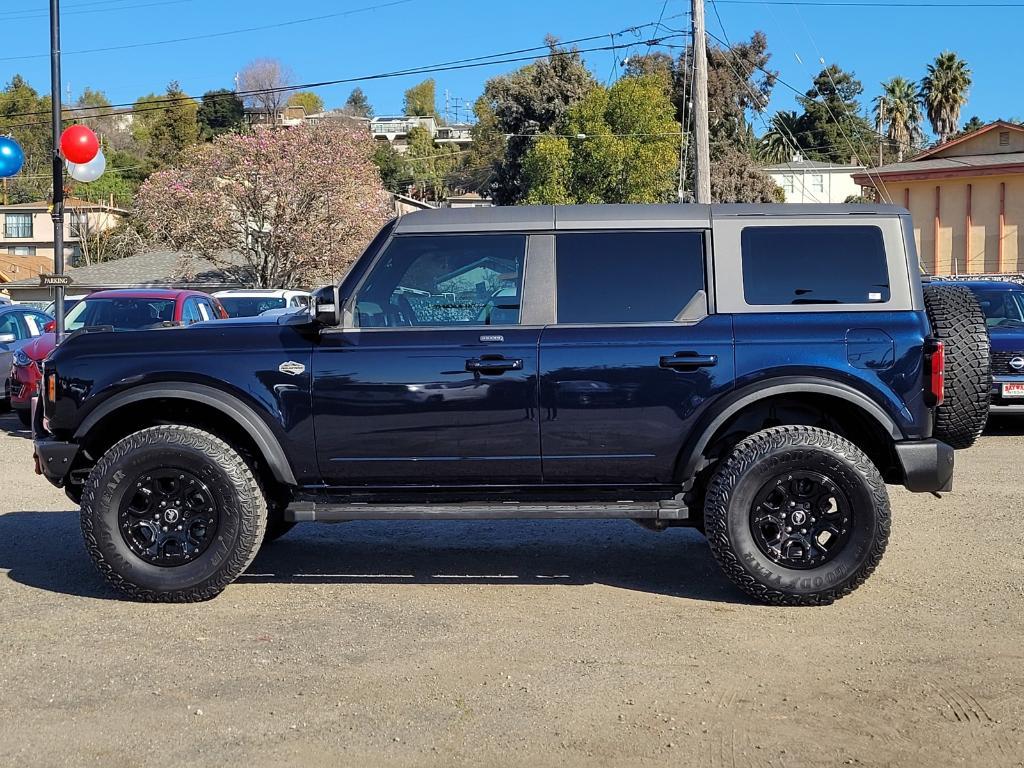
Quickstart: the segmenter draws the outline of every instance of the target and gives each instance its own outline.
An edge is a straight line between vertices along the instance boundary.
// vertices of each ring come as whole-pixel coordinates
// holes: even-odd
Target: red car
[[[226,319],[228,315],[217,299],[200,291],[165,289],[124,289],[93,292],[79,302],[66,314],[65,327],[68,333],[89,326],[112,326],[115,331],[140,330],[167,324],[188,325],[205,320]],[[25,425],[30,423],[31,400],[37,394],[41,373],[41,362],[54,348],[54,334],[49,324],[44,334],[39,336],[15,354],[11,373],[10,390],[11,406]]]

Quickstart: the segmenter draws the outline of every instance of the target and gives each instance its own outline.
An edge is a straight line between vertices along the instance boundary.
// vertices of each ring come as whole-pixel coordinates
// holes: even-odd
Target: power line
[[[153,0],[153,1],[113,7],[97,8],[84,8],[80,10],[62,10],[61,16],[79,15],[114,11],[118,12],[133,9],[189,3],[196,0]],[[48,11],[25,11],[0,11],[0,21],[6,22],[39,18],[48,18]]]
[[[854,0],[839,2],[829,2],[825,0],[717,0],[724,4],[748,5],[803,6],[846,8],[850,7],[915,8],[1015,8],[1024,7],[1024,3],[1016,2],[1001,3],[985,2],[947,2],[943,3],[931,2],[883,2],[876,0]]]

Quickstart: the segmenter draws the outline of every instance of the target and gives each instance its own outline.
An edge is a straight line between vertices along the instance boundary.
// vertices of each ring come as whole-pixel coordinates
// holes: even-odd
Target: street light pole
[[[59,276],[64,275],[64,254],[63,233],[64,211],[63,165],[60,153],[60,139],[62,123],[60,41],[59,16],[59,0],[50,0],[50,46],[51,68],[52,132],[52,182],[53,188],[51,216],[54,228],[54,273]],[[59,284],[54,287],[55,338],[58,345],[62,339],[64,331],[64,301],[65,287]]]
[[[692,96],[694,119],[695,163],[695,202],[703,204],[711,203],[708,101],[708,82],[705,28],[704,0],[691,0],[693,62],[694,72]]]

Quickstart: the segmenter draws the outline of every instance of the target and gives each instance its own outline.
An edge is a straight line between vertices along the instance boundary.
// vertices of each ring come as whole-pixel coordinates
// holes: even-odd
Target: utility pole
[[[692,101],[694,114],[695,166],[695,201],[700,204],[707,204],[711,202],[707,77],[707,59],[704,10],[704,0],[691,0],[693,64],[694,72]]]
[[[64,275],[64,253],[63,234],[64,210],[63,166],[60,154],[60,139],[62,123],[60,38],[59,23],[59,0],[50,0],[50,34],[52,125],[52,177],[53,193],[51,217],[54,228],[54,273],[59,276]],[[55,342],[60,344],[64,331],[64,303],[65,287],[58,284],[54,289]]]

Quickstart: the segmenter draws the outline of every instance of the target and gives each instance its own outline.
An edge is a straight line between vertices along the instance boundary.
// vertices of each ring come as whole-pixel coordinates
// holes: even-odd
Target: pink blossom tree
[[[372,159],[373,141],[369,134],[334,125],[305,126],[290,129],[260,130],[247,135],[228,134],[187,151],[174,168],[153,174],[142,186],[135,200],[136,221],[151,242],[212,261],[218,268],[248,284],[272,288],[313,287],[339,279],[384,222],[392,215],[388,197]]]

